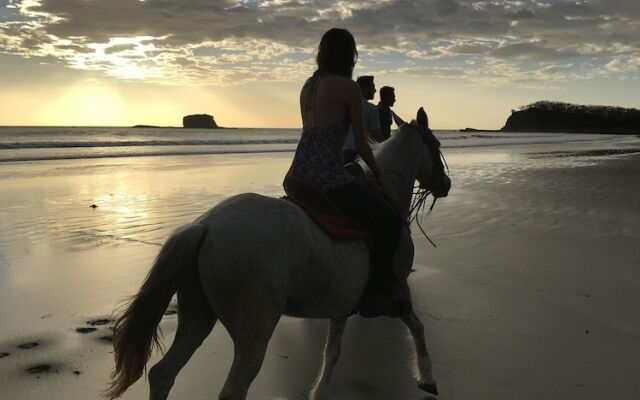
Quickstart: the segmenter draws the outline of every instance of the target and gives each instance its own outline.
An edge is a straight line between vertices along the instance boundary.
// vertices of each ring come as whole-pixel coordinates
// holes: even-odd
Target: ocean
[[[294,151],[300,136],[300,129],[232,129],[210,130],[174,128],[76,127],[0,127],[0,162],[41,161],[50,160],[154,156],[166,156],[208,154],[261,153]],[[443,130],[435,132],[442,142],[442,148],[461,148],[468,147],[549,144],[574,141],[599,143],[604,148],[629,139],[629,137],[614,135],[587,135],[544,133],[461,132]]]

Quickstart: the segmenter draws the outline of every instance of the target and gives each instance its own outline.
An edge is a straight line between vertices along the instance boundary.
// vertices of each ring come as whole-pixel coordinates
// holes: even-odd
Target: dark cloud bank
[[[351,30],[370,59],[393,55],[397,69],[424,75],[445,76],[460,74],[465,78],[481,82],[487,71],[479,73],[456,63],[462,58],[470,65],[495,71],[495,76],[514,74],[512,80],[522,79],[529,71],[531,80],[561,80],[638,73],[640,66],[640,2],[636,0],[536,1],[389,0],[340,2],[320,0],[311,1],[111,0],[9,0],[0,23],[0,52],[31,57],[54,56],[73,68],[95,70],[123,78],[131,78],[127,71],[140,67],[145,79],[183,83],[205,79],[215,84],[255,79],[287,79],[307,72],[319,37],[328,27],[341,26]],[[434,66],[430,62],[450,58],[451,67]]]

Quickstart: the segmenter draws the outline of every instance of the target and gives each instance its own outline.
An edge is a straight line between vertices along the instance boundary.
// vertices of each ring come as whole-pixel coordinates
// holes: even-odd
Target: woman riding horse
[[[314,400],[328,400],[329,381],[340,352],[340,341],[347,319],[359,305],[364,292],[363,315],[400,315],[415,340],[418,387],[432,394],[438,394],[420,320],[411,307],[406,279],[412,268],[414,249],[410,233],[394,210],[408,220],[431,191],[435,197],[446,197],[451,185],[440,157],[439,143],[430,131],[424,110],[419,109],[415,122],[402,125],[397,133],[382,145],[374,160],[362,132],[360,92],[350,77],[357,54],[352,36],[344,30],[331,30],[323,37],[318,58],[319,69],[303,88],[301,98],[304,130],[289,176],[308,179],[320,187],[340,206],[366,224],[374,225],[374,273],[386,279],[385,288],[366,288],[370,275],[370,255],[364,240],[344,241],[335,240],[318,227],[304,210],[288,200],[251,193],[238,194],[218,203],[193,221],[180,227],[166,240],[140,289],[117,315],[113,330],[115,368],[106,394],[111,400],[119,397],[142,376],[153,350],[159,346],[158,326],[175,293],[178,301],[178,324],[173,342],[162,359],[149,369],[150,400],[166,400],[178,374],[220,320],[233,340],[234,354],[229,373],[219,395],[219,400],[244,400],[263,363],[269,342],[282,315],[304,318],[331,319],[321,370],[310,396]],[[368,193],[345,173],[340,155],[348,121],[353,124],[357,147],[394,209]],[[411,206],[416,180],[420,185],[417,206]]]
[[[360,314],[366,317],[388,316],[399,317],[407,313],[410,307],[409,294],[405,291],[394,273],[392,262],[403,224],[401,217],[382,197],[374,195],[347,173],[343,164],[342,148],[350,123],[352,127],[357,151],[372,172],[376,182],[380,184],[380,172],[365,136],[362,119],[362,97],[360,88],[352,79],[352,73],[358,55],[354,38],[347,30],[334,28],[326,32],[321,39],[317,60],[318,68],[303,86],[300,97],[303,131],[291,166],[285,179],[292,177],[305,179],[324,191],[335,204],[369,230],[372,237],[371,279],[361,301]]]

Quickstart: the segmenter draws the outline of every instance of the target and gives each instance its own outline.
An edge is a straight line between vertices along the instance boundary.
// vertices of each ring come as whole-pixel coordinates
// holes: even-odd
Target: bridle
[[[429,216],[433,210],[438,197],[434,195],[432,191],[419,184],[415,190],[413,199],[409,214],[410,218],[408,223],[415,222],[427,240],[435,247],[437,247],[435,243],[431,240],[421,225],[423,219]],[[444,174],[445,167],[448,175],[449,171],[448,165],[440,149],[440,142],[429,128],[421,129],[421,135],[431,153],[434,166],[430,181],[434,183],[436,174]],[[425,215],[424,213],[427,198],[430,194],[433,195],[433,200]],[[437,164],[440,159],[442,168]],[[422,215],[422,220],[417,216]]]
[[[430,215],[436,203],[437,197],[433,195],[433,201],[429,207],[425,216],[424,212],[428,196],[434,193],[420,183],[418,185],[414,185],[412,195],[412,201],[409,210],[407,219],[402,218],[406,228],[410,231],[410,223],[415,222],[426,239],[435,247],[437,246],[426,233],[421,224],[422,220]],[[420,132],[420,134],[431,154],[434,164],[431,180],[438,174],[444,173],[445,167],[448,175],[449,168],[445,158],[440,149],[440,142],[429,128],[417,128]],[[386,201],[400,214],[399,207],[385,195]],[[387,179],[400,194],[403,190],[397,186],[397,182],[393,179]],[[399,176],[404,184],[404,178],[400,172],[392,171],[384,171]],[[436,160],[442,160],[442,171],[438,166]],[[417,217],[422,214],[422,219]]]

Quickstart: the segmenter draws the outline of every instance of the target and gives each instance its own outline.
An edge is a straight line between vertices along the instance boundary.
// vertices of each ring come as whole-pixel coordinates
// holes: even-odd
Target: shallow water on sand
[[[440,247],[432,250],[415,229],[416,271],[412,278],[416,307],[428,330],[427,343],[432,346],[436,377],[440,379],[444,399],[469,399],[475,391],[484,395],[476,398],[553,398],[532,379],[508,375],[510,369],[524,374],[528,364],[510,359],[509,352],[523,357],[539,354],[534,366],[536,376],[550,379],[564,398],[594,398],[612,388],[604,383],[590,393],[575,385],[591,385],[592,369],[554,380],[542,372],[549,347],[560,353],[560,366],[576,369],[571,357],[586,363],[575,348],[554,347],[553,326],[562,326],[561,340],[572,340],[571,331],[579,326],[581,347],[585,330],[598,326],[605,340],[611,340],[614,355],[598,355],[623,367],[629,361],[617,352],[620,346],[639,350],[638,340],[616,339],[615,331],[627,338],[640,337],[640,320],[630,318],[624,303],[639,277],[625,266],[638,264],[640,256],[628,243],[637,243],[639,231],[637,182],[629,179],[637,169],[637,156],[616,151],[640,148],[640,140],[635,137],[588,135],[557,137],[524,135],[517,140],[486,137],[444,138],[443,142],[453,184],[449,198],[438,200],[434,213],[425,220],[425,229]],[[112,364],[109,343],[109,324],[93,326],[88,322],[108,316],[118,302],[135,293],[158,250],[170,232],[228,196],[249,191],[275,196],[282,195],[281,182],[293,153],[273,153],[79,159],[0,163],[0,354],[0,385],[10,399],[66,398],[95,399],[106,382]],[[336,399],[424,399],[415,387],[408,368],[410,353],[403,326],[387,319],[368,321],[355,318],[346,335],[343,355],[332,388]],[[250,399],[304,399],[319,365],[326,322],[284,318],[276,330],[262,371],[252,389]],[[213,399],[225,378],[234,350],[225,330],[218,326],[177,380],[174,398]],[[602,275],[601,265],[607,258],[587,251],[603,245],[602,254],[615,250],[619,257],[608,262],[617,269],[622,281]],[[627,394],[640,394],[640,390],[621,374],[612,381]],[[529,310],[547,331],[546,336],[522,320],[520,310]],[[169,312],[161,324],[168,344],[175,329],[176,316]],[[145,382],[138,382],[124,398],[147,398]],[[540,347],[513,338],[534,331]],[[31,374],[26,369],[47,364],[50,370]],[[585,295],[597,297],[587,308]],[[31,343],[39,344],[24,350],[17,346]],[[455,144],[463,141],[477,143],[470,147]],[[86,333],[77,332],[76,328],[96,328]],[[559,389],[565,379],[569,388]],[[555,262],[544,258],[553,253]]]
[[[145,267],[164,240],[173,229],[196,218],[201,213],[224,198],[237,193],[252,191],[273,195],[281,193],[281,180],[288,165],[284,158],[267,155],[235,155],[231,157],[202,156],[126,159],[108,159],[92,165],[82,160],[6,164],[2,165],[2,205],[0,212],[3,228],[0,232],[0,290],[5,295],[27,296],[31,293],[49,287],[55,292],[52,280],[61,282],[85,275],[97,275],[96,282],[107,282],[122,269],[131,269],[127,262],[115,262],[112,257],[124,257],[134,262],[139,260]],[[3,328],[3,335],[20,328],[14,325]],[[3,307],[12,307],[3,301]],[[83,277],[80,282],[87,283]]]

